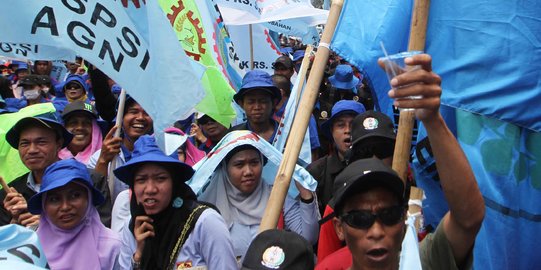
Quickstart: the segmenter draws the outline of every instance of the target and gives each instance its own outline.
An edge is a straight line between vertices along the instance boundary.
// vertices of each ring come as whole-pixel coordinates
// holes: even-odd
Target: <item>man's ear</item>
[[[64,140],[63,138],[59,138],[57,141],[57,147],[56,151],[59,152],[62,148],[62,147]]]
[[[344,229],[342,225],[342,221],[339,218],[335,217],[332,220],[333,225],[336,233],[340,241],[345,241]]]

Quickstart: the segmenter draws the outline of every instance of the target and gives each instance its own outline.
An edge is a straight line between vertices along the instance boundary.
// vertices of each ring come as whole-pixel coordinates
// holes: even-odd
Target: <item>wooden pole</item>
[[[298,87],[299,91],[297,92],[297,96],[295,97],[298,104],[299,99],[300,99],[305,80],[309,65],[310,59],[310,54],[311,54],[313,50],[313,46],[309,45],[308,45],[305,51],[304,57],[301,66],[301,68],[298,75],[300,78]]]
[[[302,95],[298,109],[289,135],[287,141],[283,157],[278,170],[267,206],[260,225],[260,232],[271,229],[276,228],[295,166],[297,161],[304,136],[307,129],[310,116],[319,92],[319,87],[322,80],[324,71],[330,52],[329,45],[335,30],[341,11],[343,4],[343,0],[335,0],[332,3],[326,26],[321,39],[309,77],[306,87]]]
[[[7,184],[1,176],[0,177],[0,183],[2,187],[5,191],[6,193],[7,194],[11,192],[11,190]]]
[[[117,128],[113,137],[119,137],[122,127],[123,114],[125,105],[126,97],[126,91],[122,87],[121,92],[119,98],[119,105],[117,110],[116,123]],[[108,185],[111,197],[111,200],[114,200],[113,196],[114,194],[114,183],[115,179],[113,171],[115,169],[116,165],[116,155],[112,160],[109,167],[108,168],[108,176],[107,174],[108,180]]]
[[[249,33],[250,51],[250,69],[253,70],[254,68],[254,56],[253,39],[253,31],[252,24],[250,24],[249,27]]]
[[[413,127],[415,120],[415,115],[414,110],[401,110],[400,113],[399,122],[393,158],[393,168],[404,181],[406,181],[409,161]],[[415,0],[411,22],[411,26],[408,47],[409,51],[415,50],[424,52],[426,40],[426,33],[429,9],[430,4],[430,0]],[[412,187],[410,195],[410,200],[418,201],[422,200],[423,194],[423,190],[413,187]],[[421,208],[417,205],[411,205],[409,211],[411,214],[420,212]],[[416,222],[416,227],[419,228],[418,222]]]

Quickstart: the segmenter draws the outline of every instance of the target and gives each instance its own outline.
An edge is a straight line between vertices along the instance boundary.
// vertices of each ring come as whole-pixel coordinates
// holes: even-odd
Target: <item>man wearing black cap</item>
[[[383,160],[385,164],[391,166],[396,137],[392,120],[386,115],[380,112],[372,111],[367,111],[354,118],[352,125],[351,138],[352,136],[352,144],[350,152],[348,154],[348,159],[350,163],[356,160],[366,158],[370,158],[374,157]]]
[[[284,55],[283,55],[279,57],[278,57],[274,63],[273,61],[272,67],[274,70],[274,75],[280,75],[284,76],[290,81],[295,72],[294,67],[293,61],[288,56]]]
[[[22,94],[27,102],[27,106],[41,103],[46,101],[44,97],[43,93],[41,89],[41,80],[38,75],[30,74],[20,79],[18,85],[22,87]]]
[[[7,196],[4,190],[0,194],[0,199],[4,200],[0,211],[0,225],[5,225],[11,223],[16,223],[25,226],[36,225],[40,217],[29,214],[26,207],[26,201],[40,190],[41,179],[46,168],[51,164],[58,160],[58,153],[61,148],[67,146],[73,137],[59,122],[47,117],[27,117],[18,121],[6,134],[6,140],[12,147],[18,150],[21,160],[30,172],[17,178],[10,183],[11,191]]]
[[[420,262],[424,269],[464,269],[471,268],[474,241],[483,221],[485,208],[483,199],[471,168],[460,146],[446,125],[439,111],[441,90],[439,76],[432,72],[430,55],[422,54],[405,60],[408,65],[420,65],[421,69],[404,73],[394,78],[391,83],[394,89],[389,92],[389,96],[395,99],[395,105],[404,108],[415,108],[415,115],[425,125],[437,166],[441,186],[450,209],[433,234],[429,234],[420,244]],[[352,257],[352,269],[398,269],[402,241],[404,237],[405,229],[406,206],[409,196],[407,189],[401,179],[386,165],[380,159],[362,159],[352,163],[337,176],[334,187],[334,208],[336,215],[332,220],[339,239],[345,241]],[[421,99],[408,99],[407,96],[422,95]]]
[[[278,123],[272,119],[273,111],[276,105],[280,101],[281,97],[280,91],[273,83],[271,76],[264,71],[260,70],[250,71],[244,76],[241,89],[233,96],[236,103],[242,107],[246,114],[247,122],[233,127],[229,130],[249,130],[254,132],[272,144],[278,127]]]

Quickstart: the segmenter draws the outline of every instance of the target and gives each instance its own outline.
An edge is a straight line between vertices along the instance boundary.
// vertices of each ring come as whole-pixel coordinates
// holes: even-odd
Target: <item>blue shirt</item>
[[[191,262],[193,267],[200,266],[205,266],[209,269],[222,269],[226,270],[233,269],[238,269],[238,265],[236,259],[233,254],[233,248],[229,234],[223,218],[213,209],[207,209],[201,214],[196,223],[194,228],[186,240],[179,253],[176,260],[176,264]],[[129,222],[126,222],[121,236],[122,240],[122,245],[119,257],[119,262],[121,269],[132,269],[132,257],[135,252],[137,245],[134,236],[128,228]],[[177,239],[171,239],[172,242]]]

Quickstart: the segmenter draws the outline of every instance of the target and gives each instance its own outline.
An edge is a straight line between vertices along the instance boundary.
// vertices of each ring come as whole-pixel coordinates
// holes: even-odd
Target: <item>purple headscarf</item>
[[[41,213],[39,227],[37,231],[38,236],[51,269],[112,269],[120,252],[121,242],[119,236],[101,223],[98,213],[95,207],[92,203],[92,195],[89,189],[84,185],[80,186],[84,186],[88,193],[88,204],[86,213],[80,224],[69,230],[62,229],[54,225],[49,219],[45,211]],[[43,210],[47,194],[45,193],[42,200]]]

